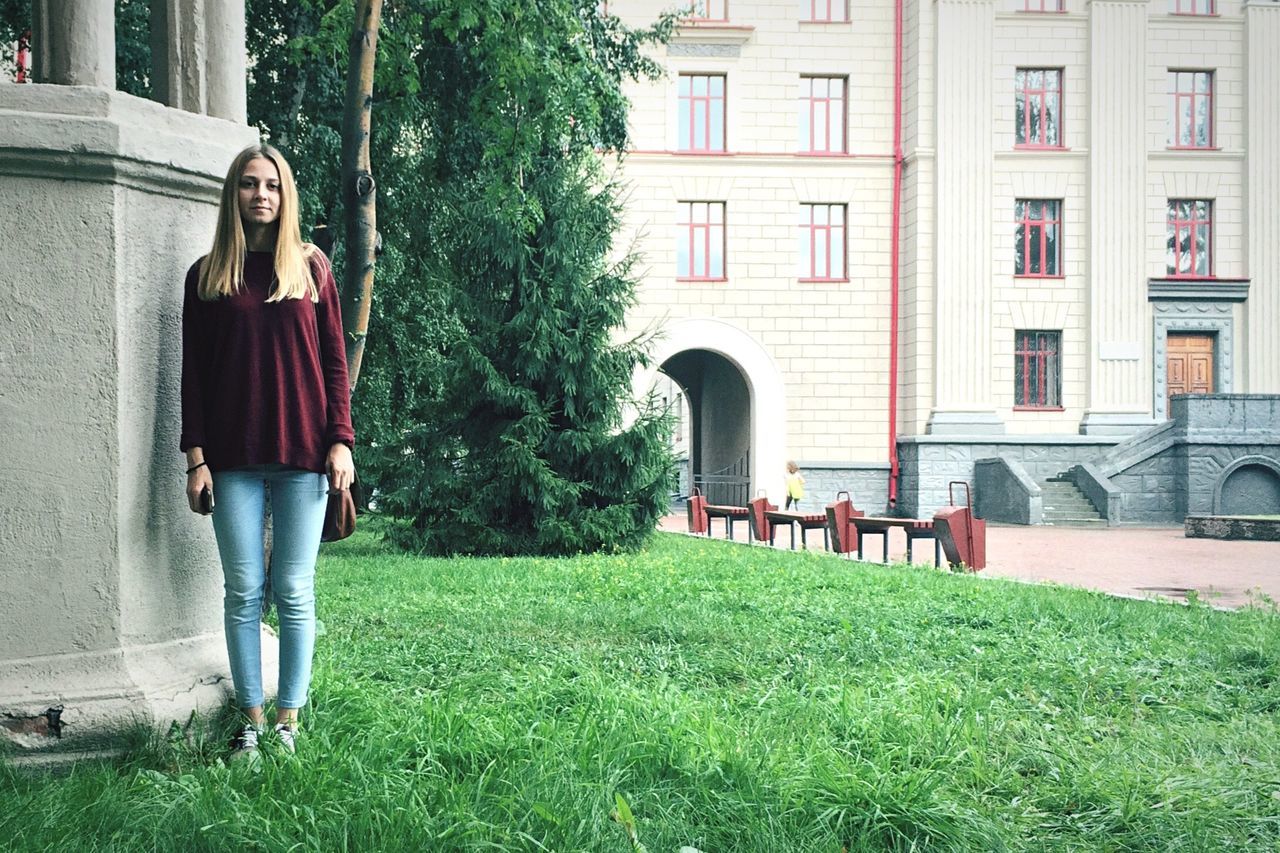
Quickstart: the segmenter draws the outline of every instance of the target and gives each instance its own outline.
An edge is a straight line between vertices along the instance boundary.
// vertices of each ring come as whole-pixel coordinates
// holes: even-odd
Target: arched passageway
[[[734,504],[749,499],[762,491],[778,500],[783,495],[783,477],[787,450],[786,401],[781,372],[765,348],[746,331],[728,322],[709,318],[689,318],[665,323],[655,340],[650,367],[637,373],[633,386],[638,397],[646,396],[666,376],[679,387],[688,401],[690,471],[704,478],[716,473],[746,481],[725,497]],[[733,467],[741,459],[741,472],[733,473]]]
[[[681,389],[688,407],[689,417],[688,460],[691,486],[699,487],[710,503],[742,505],[751,497],[751,404],[749,387],[739,368],[722,355],[705,350],[696,349],[683,351],[663,362],[660,369]]]

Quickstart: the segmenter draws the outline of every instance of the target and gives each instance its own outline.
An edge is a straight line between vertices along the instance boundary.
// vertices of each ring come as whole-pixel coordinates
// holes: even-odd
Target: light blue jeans
[[[215,506],[212,519],[224,573],[224,625],[231,671],[238,704],[245,709],[263,705],[260,629],[265,573],[263,549],[264,507],[269,482],[273,521],[272,586],[280,624],[277,708],[300,708],[306,703],[315,641],[314,573],[327,499],[328,480],[326,475],[275,465],[232,470],[213,474]]]

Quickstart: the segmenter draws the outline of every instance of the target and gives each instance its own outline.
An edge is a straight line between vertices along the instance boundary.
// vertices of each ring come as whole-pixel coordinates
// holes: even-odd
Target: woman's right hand
[[[186,493],[191,511],[201,514],[207,514],[202,512],[201,507],[200,494],[207,488],[212,495],[213,484],[211,474],[207,465],[203,465],[187,475]]]

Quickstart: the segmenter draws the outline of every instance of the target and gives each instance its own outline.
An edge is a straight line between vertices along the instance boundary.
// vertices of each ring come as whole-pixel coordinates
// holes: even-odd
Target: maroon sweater
[[[319,303],[306,298],[267,303],[274,280],[272,252],[248,252],[244,267],[244,288],[232,297],[202,302],[197,295],[200,260],[191,267],[186,277],[183,316],[182,422],[181,450],[202,446],[209,468],[216,472],[250,465],[280,463],[322,474],[329,449],[335,442],[354,444],[347,365],[337,289],[327,257],[317,249],[311,259],[311,272],[318,286]]]

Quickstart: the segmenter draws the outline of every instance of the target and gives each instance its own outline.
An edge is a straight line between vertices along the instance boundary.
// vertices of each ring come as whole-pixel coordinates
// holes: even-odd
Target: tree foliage
[[[597,147],[620,148],[625,139],[625,107],[620,85],[627,76],[656,73],[640,47],[670,29],[628,33],[615,19],[599,17],[594,0],[459,0],[426,4],[418,79],[443,82],[418,93],[428,121],[416,143],[428,152],[424,217],[432,231],[419,246],[426,286],[443,294],[448,318],[432,390],[406,376],[418,403],[402,416],[400,434],[377,453],[383,505],[402,521],[392,534],[403,547],[436,552],[561,553],[638,545],[651,531],[669,496],[668,424],[663,414],[647,406],[623,423],[633,372],[645,360],[643,340],[614,341],[635,292],[630,259],[610,260],[619,221],[618,188],[603,171]]]

